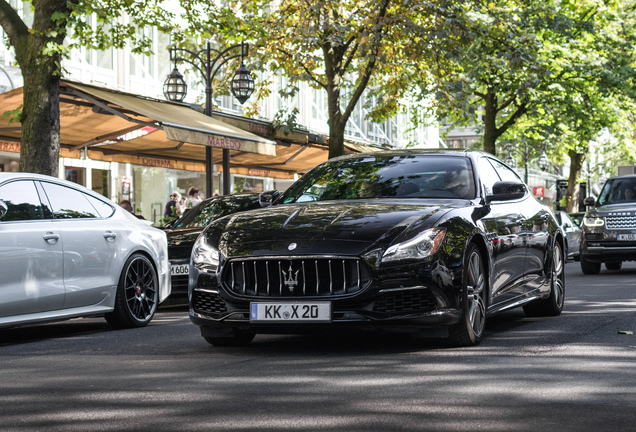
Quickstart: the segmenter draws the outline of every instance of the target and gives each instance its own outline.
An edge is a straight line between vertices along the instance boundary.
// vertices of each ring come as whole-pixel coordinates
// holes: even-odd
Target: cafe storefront
[[[222,192],[223,148],[229,148],[230,160],[230,192],[235,193],[276,189],[284,190],[301,174],[316,165],[327,160],[328,149],[324,139],[302,130],[286,135],[276,133],[268,122],[219,113],[212,118],[183,104],[164,101],[63,80],[60,95],[60,176],[88,187],[117,202],[126,199],[131,201],[136,211],[158,226],[162,222],[163,210],[171,192],[176,190],[183,194],[194,185],[206,196],[206,147],[212,147],[212,176],[213,192]],[[8,119],[0,118],[0,171],[18,171],[21,128],[8,124]],[[22,103],[22,88],[0,94],[0,104],[6,110],[13,110]],[[372,147],[356,146],[348,151],[354,152],[376,149]]]

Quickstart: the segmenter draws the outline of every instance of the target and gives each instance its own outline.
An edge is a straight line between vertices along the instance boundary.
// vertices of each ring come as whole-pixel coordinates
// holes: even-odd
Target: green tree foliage
[[[635,60],[634,1],[594,0],[542,1],[530,0],[495,0],[465,3],[464,7],[454,9],[452,15],[461,30],[463,49],[443,58],[438,67],[431,67],[438,98],[438,115],[458,125],[478,124],[483,132],[484,151],[497,154],[497,140],[516,141],[525,140],[538,149],[546,142],[553,160],[562,161],[569,156],[571,164],[570,193],[571,197],[590,141],[606,131],[612,132],[626,153],[633,150],[632,137],[627,131],[634,108]]]
[[[14,48],[17,61],[21,69],[24,81],[24,101],[21,115],[14,116],[21,122],[22,132],[20,170],[57,176],[60,142],[59,97],[59,82],[62,72],[61,61],[69,49],[80,45],[96,49],[111,47],[121,48],[128,43],[132,44],[133,52],[148,53],[151,41],[136,30],[145,26],[154,26],[169,32],[175,17],[172,13],[163,8],[161,0],[134,1],[130,0],[32,0],[24,6],[31,7],[30,20],[26,23],[7,0],[0,0],[0,24],[6,33],[9,44]],[[64,47],[65,39],[71,43]],[[93,18],[96,23],[95,28],[91,23]]]
[[[209,12],[207,23],[199,22],[197,28],[233,28],[235,33],[223,33],[223,37],[249,40],[251,44],[250,57],[259,56],[263,70],[282,75],[291,82],[293,89],[299,81],[307,82],[313,88],[326,93],[330,157],[344,154],[344,129],[357,104],[371,100],[370,119],[380,120],[396,113],[401,107],[400,102],[409,90],[416,89],[412,76],[422,72],[426,65],[421,62],[424,46],[416,46],[433,37],[431,28],[441,27],[444,23],[437,19],[423,19],[439,8],[438,4],[417,0],[320,0],[308,1],[284,0],[277,2],[266,0],[243,0]],[[280,124],[290,126],[288,121],[278,119]]]

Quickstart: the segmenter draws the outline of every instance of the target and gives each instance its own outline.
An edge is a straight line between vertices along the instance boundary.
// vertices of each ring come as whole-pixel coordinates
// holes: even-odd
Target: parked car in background
[[[580,259],[581,270],[585,274],[599,274],[603,262],[608,270],[619,270],[622,266],[622,262],[636,260],[636,188],[636,175],[624,176],[609,178],[604,185],[596,202],[593,197],[585,198],[585,204],[590,207],[584,217],[582,228]]]
[[[564,211],[555,211],[555,216],[565,236],[566,241],[565,244],[565,252],[566,258],[570,259],[579,260],[580,244],[580,233],[581,229],[575,221],[573,221],[569,214]]]
[[[259,333],[303,333],[327,329],[446,333],[452,345],[471,346],[481,342],[487,316],[520,305],[529,316],[553,316],[561,313],[564,300],[564,236],[550,209],[536,200],[514,171],[488,153],[472,151],[444,151],[404,150],[351,155],[331,159],[308,172],[282,194],[270,193],[273,205],[212,222],[199,236],[193,248],[189,279],[190,317],[206,341],[214,345],[247,344]]]
[[[585,213],[583,212],[576,212],[572,213],[568,213],[568,214],[574,223],[579,227],[581,227],[583,222],[583,220]]]
[[[259,193],[244,193],[210,198],[205,200],[190,210],[182,217],[169,224],[166,228],[168,240],[168,254],[171,267],[172,293],[165,305],[188,305],[188,279],[190,258],[193,244],[201,232],[214,220],[233,213],[249,210],[261,207],[259,200]]]
[[[151,320],[158,306],[170,293],[170,268],[168,259],[166,235],[162,230],[151,227],[108,199],[77,184],[48,176],[25,173],[0,173],[0,327],[86,316],[103,315],[111,325],[122,328],[146,326]]]

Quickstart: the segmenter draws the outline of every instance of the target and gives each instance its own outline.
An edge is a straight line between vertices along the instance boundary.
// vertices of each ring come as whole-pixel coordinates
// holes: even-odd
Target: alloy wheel
[[[484,269],[480,254],[474,249],[469,257],[467,272],[468,270],[467,297],[468,315],[470,324],[476,337],[480,337],[484,329],[486,312],[483,294],[485,283]]]
[[[128,308],[133,317],[140,321],[145,321],[149,319],[153,316],[156,306],[157,300],[157,281],[156,276],[151,264],[145,258],[139,257],[130,262],[126,272],[124,290],[125,297]]]

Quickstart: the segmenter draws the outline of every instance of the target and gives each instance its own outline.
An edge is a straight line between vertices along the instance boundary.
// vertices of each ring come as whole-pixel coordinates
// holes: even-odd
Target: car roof
[[[19,179],[36,180],[54,182],[66,186],[71,187],[93,196],[103,201],[106,200],[111,204],[115,204],[106,197],[81,185],[77,183],[51,176],[42,174],[23,172],[0,172],[0,183],[9,180]]]
[[[618,179],[629,179],[636,180],[636,174],[627,174],[629,175],[616,176],[608,178],[608,181]]]

